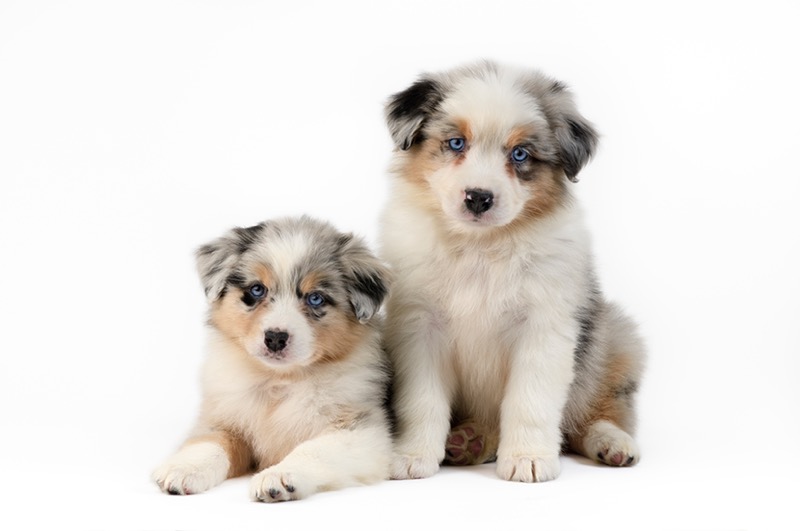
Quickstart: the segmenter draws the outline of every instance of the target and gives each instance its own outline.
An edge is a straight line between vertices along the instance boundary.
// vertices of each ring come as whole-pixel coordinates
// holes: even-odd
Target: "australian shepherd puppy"
[[[205,491],[228,478],[258,470],[249,487],[252,499],[267,502],[299,499],[320,491],[376,482],[389,477],[391,439],[385,404],[390,367],[382,352],[376,313],[388,290],[387,271],[359,238],[338,232],[328,224],[306,218],[270,221],[248,228],[237,228],[197,250],[198,270],[210,304],[208,352],[202,379],[203,399],[197,424],[183,446],[152,475],[162,490],[172,494],[193,494]]]
[[[579,113],[566,86],[540,73],[484,62],[458,69],[425,75],[389,100],[386,110],[387,123],[396,146],[393,162],[393,187],[383,216],[382,252],[396,278],[387,305],[386,344],[395,372],[393,405],[398,427],[392,471],[393,478],[420,478],[434,475],[442,462],[469,464],[496,460],[497,475],[507,480],[536,483],[558,477],[560,450],[570,449],[606,465],[624,466],[636,464],[640,454],[634,439],[634,398],[642,371],[644,350],[631,321],[602,295],[594,275],[589,234],[569,186],[596,149],[597,135],[592,125]]]

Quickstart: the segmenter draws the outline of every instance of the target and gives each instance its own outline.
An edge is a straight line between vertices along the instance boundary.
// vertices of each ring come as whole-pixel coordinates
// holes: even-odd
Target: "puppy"
[[[555,479],[560,473],[559,455],[563,446],[612,467],[636,464],[640,454],[634,439],[634,398],[642,373],[644,350],[633,323],[601,294],[593,270],[590,242],[582,216],[569,187],[595,150],[598,136],[590,123],[578,113],[566,85],[535,72],[484,62],[444,72],[427,74],[388,101],[385,115],[396,148],[392,163],[393,183],[389,201],[382,218],[382,254],[396,276],[388,302],[385,343],[395,370],[393,405],[398,422],[392,478],[422,478],[435,474],[441,463],[472,464],[495,460],[498,476],[511,481],[538,482]]]
[[[197,250],[197,266],[210,305],[208,352],[202,378],[203,398],[198,422],[185,444],[154,473],[153,478],[165,493],[192,494],[203,492],[229,478],[260,470],[251,480],[250,495],[255,500],[268,502],[301,499],[314,493],[388,479],[392,443],[384,404],[390,369],[380,346],[377,312],[388,290],[388,272],[356,236],[340,233],[327,224],[306,217],[265,222],[249,228],[237,228]]]

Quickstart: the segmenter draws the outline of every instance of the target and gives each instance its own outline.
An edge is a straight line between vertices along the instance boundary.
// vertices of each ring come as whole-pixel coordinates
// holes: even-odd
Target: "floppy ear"
[[[578,182],[577,175],[594,154],[598,141],[598,135],[591,123],[581,116],[573,107],[570,111],[563,114],[557,122],[554,132],[559,148],[561,162],[566,176],[573,182]]]
[[[393,95],[385,106],[385,114],[388,127],[395,145],[402,150],[407,150],[417,141],[421,138],[421,130],[425,122],[443,98],[442,89],[436,81],[428,78],[421,78],[405,90]]]
[[[341,264],[344,274],[348,298],[355,315],[359,322],[365,323],[377,313],[388,292],[390,281],[390,274],[388,270],[369,250],[361,239],[355,237],[351,234],[346,234],[339,237],[339,248]]]
[[[572,94],[563,83],[550,79],[539,74],[530,80],[528,88],[540,101],[553,133],[556,144],[556,151],[558,155],[558,162],[571,182],[578,182],[577,175],[594,154],[598,141],[598,135],[593,125],[577,111]]]
[[[195,254],[197,269],[204,289],[209,302],[217,300],[224,294],[230,278],[233,274],[241,256],[258,238],[264,228],[264,224],[246,228],[234,228],[221,237],[198,248]]]

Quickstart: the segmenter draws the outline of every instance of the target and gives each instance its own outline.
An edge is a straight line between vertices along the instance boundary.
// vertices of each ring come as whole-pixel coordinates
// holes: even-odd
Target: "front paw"
[[[437,473],[439,469],[439,460],[435,457],[424,457],[418,456],[397,454],[393,458],[391,465],[391,479],[420,479],[430,477]]]
[[[269,502],[273,502],[288,501],[300,499],[306,495],[302,488],[304,484],[303,480],[296,475],[282,471],[276,467],[271,467],[257,474],[252,478],[250,488],[250,496],[254,501]]]
[[[152,478],[165,493],[183,495],[203,492],[221,483],[226,479],[229,468],[229,461],[225,450],[217,444],[208,442],[199,442],[186,445],[163,464],[153,473]]]
[[[557,478],[560,473],[560,463],[558,455],[546,457],[512,457],[498,458],[496,470],[499,477],[505,480],[528,483],[549,481]]]
[[[225,477],[219,478],[217,473],[211,468],[187,462],[172,461],[164,464],[154,471],[152,477],[163,492],[175,495],[187,495],[201,493],[222,482]]]

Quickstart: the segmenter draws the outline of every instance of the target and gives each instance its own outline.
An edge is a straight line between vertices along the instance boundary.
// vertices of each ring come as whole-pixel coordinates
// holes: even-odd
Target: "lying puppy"
[[[253,499],[267,502],[299,499],[320,491],[388,480],[391,440],[384,402],[390,373],[381,349],[376,313],[387,292],[387,272],[359,238],[337,232],[332,226],[305,217],[265,222],[250,228],[238,228],[197,250],[198,269],[210,304],[208,354],[203,373],[203,399],[199,419],[189,439],[152,476],[163,491],[173,494],[199,494],[229,478],[257,470],[249,488]]]
[[[479,463],[496,459],[500,478],[525,482],[552,480],[559,475],[562,446],[614,467],[636,464],[640,453],[633,439],[635,398],[645,353],[634,326],[617,307],[604,300],[594,276],[588,231],[569,187],[595,150],[598,134],[578,112],[566,86],[535,71],[525,71],[485,62],[449,71],[425,75],[407,89],[391,97],[385,111],[395,147],[393,188],[383,216],[382,252],[397,277],[387,305],[386,345],[396,371],[393,403],[399,430],[392,469],[393,478],[420,478],[434,475],[442,462]]]

